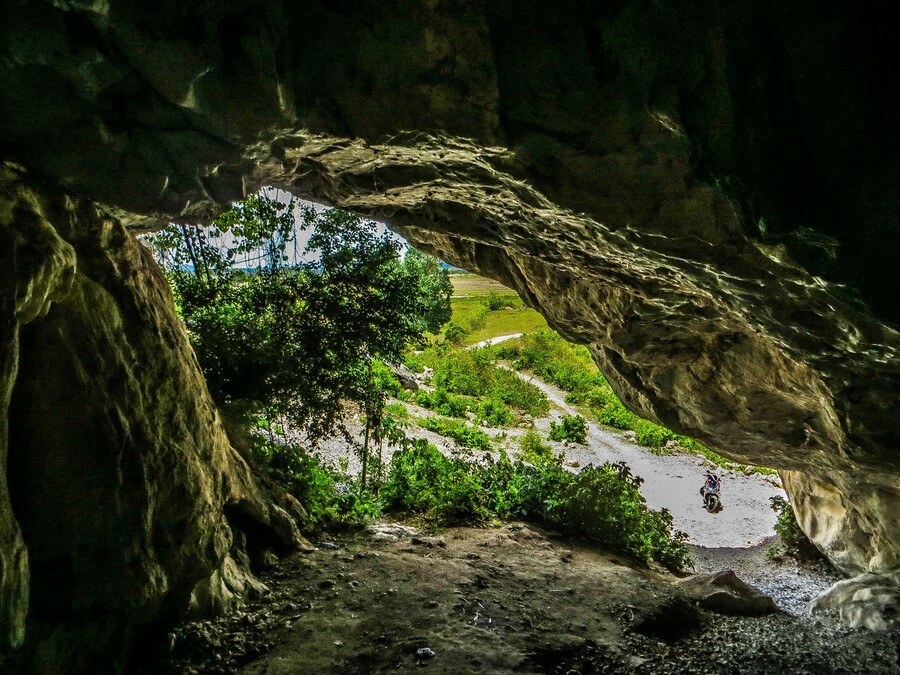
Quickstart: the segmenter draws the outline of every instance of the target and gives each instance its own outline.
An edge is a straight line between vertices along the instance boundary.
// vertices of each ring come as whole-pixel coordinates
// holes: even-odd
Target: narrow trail
[[[772,536],[776,517],[770,506],[770,498],[777,495],[784,496],[784,491],[772,483],[767,477],[757,474],[746,475],[730,471],[721,471],[723,510],[712,515],[703,508],[699,488],[703,485],[708,463],[703,457],[685,453],[656,455],[645,448],[629,441],[622,434],[607,430],[588,419],[588,436],[586,445],[566,444],[562,447],[567,461],[576,461],[581,466],[606,462],[624,462],[630,466],[633,474],[644,479],[640,489],[651,509],[667,508],[672,514],[675,527],[687,534],[689,543],[705,547],[744,547],[756,545]],[[579,414],[575,407],[565,402],[565,392],[531,374],[517,373],[519,377],[542,390],[554,408],[549,417],[536,421],[536,426],[543,431],[549,428],[550,422],[561,416]]]

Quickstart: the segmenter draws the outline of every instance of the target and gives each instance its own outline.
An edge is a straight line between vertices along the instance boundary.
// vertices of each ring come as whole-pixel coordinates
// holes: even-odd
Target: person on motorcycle
[[[705,497],[708,493],[718,495],[720,491],[720,487],[721,483],[718,475],[713,473],[706,473],[706,481],[704,485],[700,490],[701,496]]]

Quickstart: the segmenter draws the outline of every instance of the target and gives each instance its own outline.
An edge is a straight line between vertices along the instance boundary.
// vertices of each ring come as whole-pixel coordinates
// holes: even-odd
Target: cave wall
[[[772,2],[416,2],[162,2],[149,11],[134,3],[22,0],[0,22],[0,153],[27,169],[26,184],[3,197],[0,263],[0,404],[17,415],[0,421],[0,444],[18,481],[54,472],[49,448],[70,447],[56,468],[101,474],[137,488],[118,520],[99,520],[92,536],[67,538],[69,546],[96,546],[100,533],[125,528],[126,551],[149,551],[159,525],[171,519],[207,541],[207,554],[192,549],[133,573],[130,584],[146,584],[149,616],[209,571],[218,570],[200,587],[221,589],[232,576],[220,562],[229,544],[221,506],[236,499],[261,512],[260,502],[235,496],[253,487],[232,476],[242,466],[224,439],[166,294],[146,259],[106,214],[135,230],[206,219],[228,202],[267,184],[383,219],[425,249],[512,286],[566,337],[587,344],[623,401],[633,410],[707,443],[726,457],[782,468],[803,527],[846,573],[895,571],[900,487],[900,282],[893,265],[900,254],[898,87],[894,40],[880,3],[823,2],[808,10]],[[22,533],[0,491],[0,631],[11,644],[21,643],[29,574],[56,553],[27,540],[41,529],[59,525],[20,490]],[[71,394],[77,381],[83,394],[70,412],[22,373],[22,363]],[[43,429],[32,418],[54,414],[80,431],[76,440]],[[95,417],[96,425],[73,419],[75,409]],[[112,489],[98,503],[120,504]],[[71,340],[96,346],[82,355]],[[156,488],[168,496],[160,502],[147,496]]]
[[[22,184],[20,171],[7,165],[0,182],[3,227],[16,233],[7,272],[15,276],[10,288],[19,291],[11,348],[5,355],[3,426],[7,468],[1,522],[4,526],[2,581],[3,634],[8,646],[23,646],[19,656],[35,672],[106,670],[113,664],[122,665],[136,630],[147,624],[195,611],[227,609],[262,588],[250,573],[246,551],[235,545],[234,513],[266,534],[266,545],[286,550],[304,545],[290,504],[260,486],[227,437],[174,308],[168,284],[150,254],[118,223],[88,201],[62,196],[48,196]]]

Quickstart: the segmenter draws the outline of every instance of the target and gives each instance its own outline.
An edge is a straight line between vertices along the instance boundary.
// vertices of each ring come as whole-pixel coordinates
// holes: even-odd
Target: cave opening
[[[589,350],[565,340],[511,288],[435,259],[431,263],[445,282],[448,306],[440,324],[408,343],[387,367],[378,430],[364,423],[371,409],[344,399],[327,425],[304,427],[302,416],[288,405],[273,415],[262,414],[260,404],[242,399],[228,380],[248,374],[246,365],[225,373],[211,336],[225,332],[188,316],[189,331],[205,372],[213,368],[217,380],[209,382],[221,410],[236,425],[251,423],[243,429],[244,453],[254,456],[303,503],[310,499],[311,483],[321,479],[345,494],[358,491],[364,444],[370,469],[371,495],[349,507],[371,516],[416,513],[441,523],[478,522],[501,515],[495,503],[512,501],[502,490],[519,488],[479,473],[501,461],[540,467],[549,462],[571,474],[602,466],[622,467],[648,509],[671,514],[669,530],[687,545],[684,563],[703,573],[734,567],[754,585],[773,592],[790,613],[802,614],[808,601],[839,578],[833,570],[772,562],[803,544],[810,560],[819,557],[795,526],[777,470],[728,460],[703,444],[629,412],[596,366]],[[252,210],[244,206],[204,228],[175,227],[143,238],[168,273],[182,313],[185,289],[178,286],[178,274],[197,278],[211,263],[198,260],[199,255],[220,255],[225,260],[212,263],[222,274],[265,275],[280,267],[293,270],[312,261],[312,270],[321,268],[320,252],[308,246],[318,216],[331,209],[297,199],[289,192],[265,187],[258,194]],[[496,497],[451,504],[453,470],[424,465],[438,461],[421,452],[413,460],[424,463],[405,476],[401,456],[418,442],[456,462],[468,463],[468,481]],[[249,541],[265,539],[264,530],[232,508],[229,523]],[[434,494],[397,494],[397,481],[419,480],[428,471]],[[393,242],[401,259],[410,247],[384,224],[367,221],[378,235]],[[706,481],[715,479],[721,501],[713,507],[701,497]],[[506,517],[525,515],[529,507],[504,505]],[[234,304],[233,296],[212,294],[204,302]],[[312,513],[316,527],[326,530],[327,518],[341,518]],[[269,444],[263,451],[246,440],[255,435]],[[552,523],[548,515],[530,514],[535,522]],[[323,474],[310,473],[309,462],[320,463]],[[254,555],[275,545],[253,545]],[[776,524],[783,528],[789,543],[776,534]],[[379,491],[387,484],[388,498],[379,500]],[[438,286],[432,278],[428,291],[436,294]],[[304,506],[315,511],[322,506],[307,502]],[[315,340],[332,340],[323,331]],[[579,527],[557,522],[577,533]]]

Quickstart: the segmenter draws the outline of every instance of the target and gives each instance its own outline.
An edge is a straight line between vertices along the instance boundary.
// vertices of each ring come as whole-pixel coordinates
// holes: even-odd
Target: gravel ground
[[[711,466],[705,458],[692,454],[676,452],[659,456],[627,439],[625,434],[614,432],[588,420],[588,439],[586,444],[558,444],[557,449],[563,451],[568,462],[577,462],[579,466],[623,461],[630,466],[633,474],[644,479],[640,490],[651,509],[667,508],[672,514],[675,528],[688,534],[688,543],[708,547],[740,547],[756,545],[773,535],[776,515],[770,507],[770,497],[786,495],[779,485],[773,484],[773,477],[718,470],[722,478],[721,490],[723,510],[711,515],[703,507],[699,491]],[[543,432],[549,430],[550,422],[564,414],[575,415],[578,410],[565,402],[565,392],[533,376],[520,373],[520,377],[544,391],[554,408],[549,417],[535,422],[535,426]]]
[[[690,546],[697,573],[711,573],[730,568],[742,579],[773,598],[783,610],[795,616],[805,616],[808,603],[842,578],[836,570],[825,561],[806,563],[790,558],[771,559],[767,554],[767,549],[778,540],[774,536],[759,545],[745,548],[708,548],[697,546]]]
[[[671,577],[632,567],[615,556],[524,523],[478,528],[450,528],[430,536],[398,523],[385,523],[361,533],[348,533],[321,543],[317,551],[284,559],[261,576],[270,591],[235,613],[209,621],[189,622],[176,627],[156,649],[157,659],[144,661],[133,673],[248,673],[272,675],[302,673],[367,674],[379,672],[483,673],[746,674],[898,674],[898,634],[840,627],[828,620],[800,618],[783,613],[761,618],[730,617],[699,610],[671,584]]]
[[[632,636],[633,649],[645,652],[656,649],[655,656],[639,663],[634,661],[632,672],[643,674],[699,674],[770,675],[774,673],[788,673],[792,675],[853,674],[882,675],[895,675],[900,672],[898,661],[898,634],[841,627],[829,621],[801,621],[789,615],[783,614],[756,619],[720,616],[704,631],[672,644],[650,644],[640,636]]]

